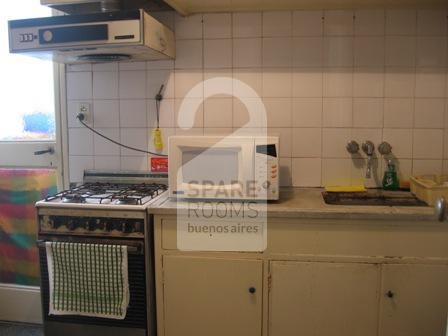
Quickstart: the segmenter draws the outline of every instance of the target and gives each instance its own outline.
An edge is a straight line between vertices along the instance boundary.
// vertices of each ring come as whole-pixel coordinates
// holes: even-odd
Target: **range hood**
[[[81,14],[97,12],[105,12],[135,9],[144,9],[147,11],[160,11],[173,10],[164,0],[40,0],[41,4],[69,14]]]
[[[57,16],[41,18],[9,21],[9,40],[11,53],[18,53],[69,64],[115,61],[137,61],[171,59],[175,58],[175,47],[174,34],[171,30],[149,15],[145,9],[137,9],[110,11],[105,10],[117,5],[116,1],[105,3],[96,1],[95,3],[100,5],[99,12]],[[70,2],[71,6],[75,0],[52,0],[53,5]],[[79,2],[92,4],[95,2],[85,0]]]

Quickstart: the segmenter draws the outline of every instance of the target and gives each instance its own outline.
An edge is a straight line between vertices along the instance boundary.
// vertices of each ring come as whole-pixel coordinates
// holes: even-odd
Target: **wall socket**
[[[91,105],[90,103],[80,102],[82,103],[78,103],[77,114],[82,113],[84,116],[84,120],[82,120],[86,123],[91,123],[92,119],[91,110]]]

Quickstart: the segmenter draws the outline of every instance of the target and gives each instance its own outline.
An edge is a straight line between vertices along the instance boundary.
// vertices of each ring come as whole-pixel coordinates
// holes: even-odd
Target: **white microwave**
[[[171,136],[169,140],[169,196],[173,198],[194,199],[253,200],[279,200],[279,138],[272,136],[231,136],[227,137],[205,136]]]

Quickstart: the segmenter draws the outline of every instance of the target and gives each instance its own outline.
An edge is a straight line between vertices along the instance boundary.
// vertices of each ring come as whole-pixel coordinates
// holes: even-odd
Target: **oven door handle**
[[[125,243],[125,246],[127,246],[128,253],[132,254],[136,254],[140,255],[143,254],[143,246],[141,245],[134,246],[132,245],[126,245]],[[38,247],[45,247],[45,243],[47,242],[51,242],[52,241],[38,240],[37,239],[36,243]],[[118,245],[120,244],[115,244]]]

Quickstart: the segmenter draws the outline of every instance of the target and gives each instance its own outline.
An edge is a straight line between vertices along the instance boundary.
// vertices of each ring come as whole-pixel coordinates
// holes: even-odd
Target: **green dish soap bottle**
[[[399,182],[395,166],[392,161],[393,160],[388,160],[387,169],[384,173],[383,182],[382,180],[383,189],[386,190],[398,190],[399,188]]]

